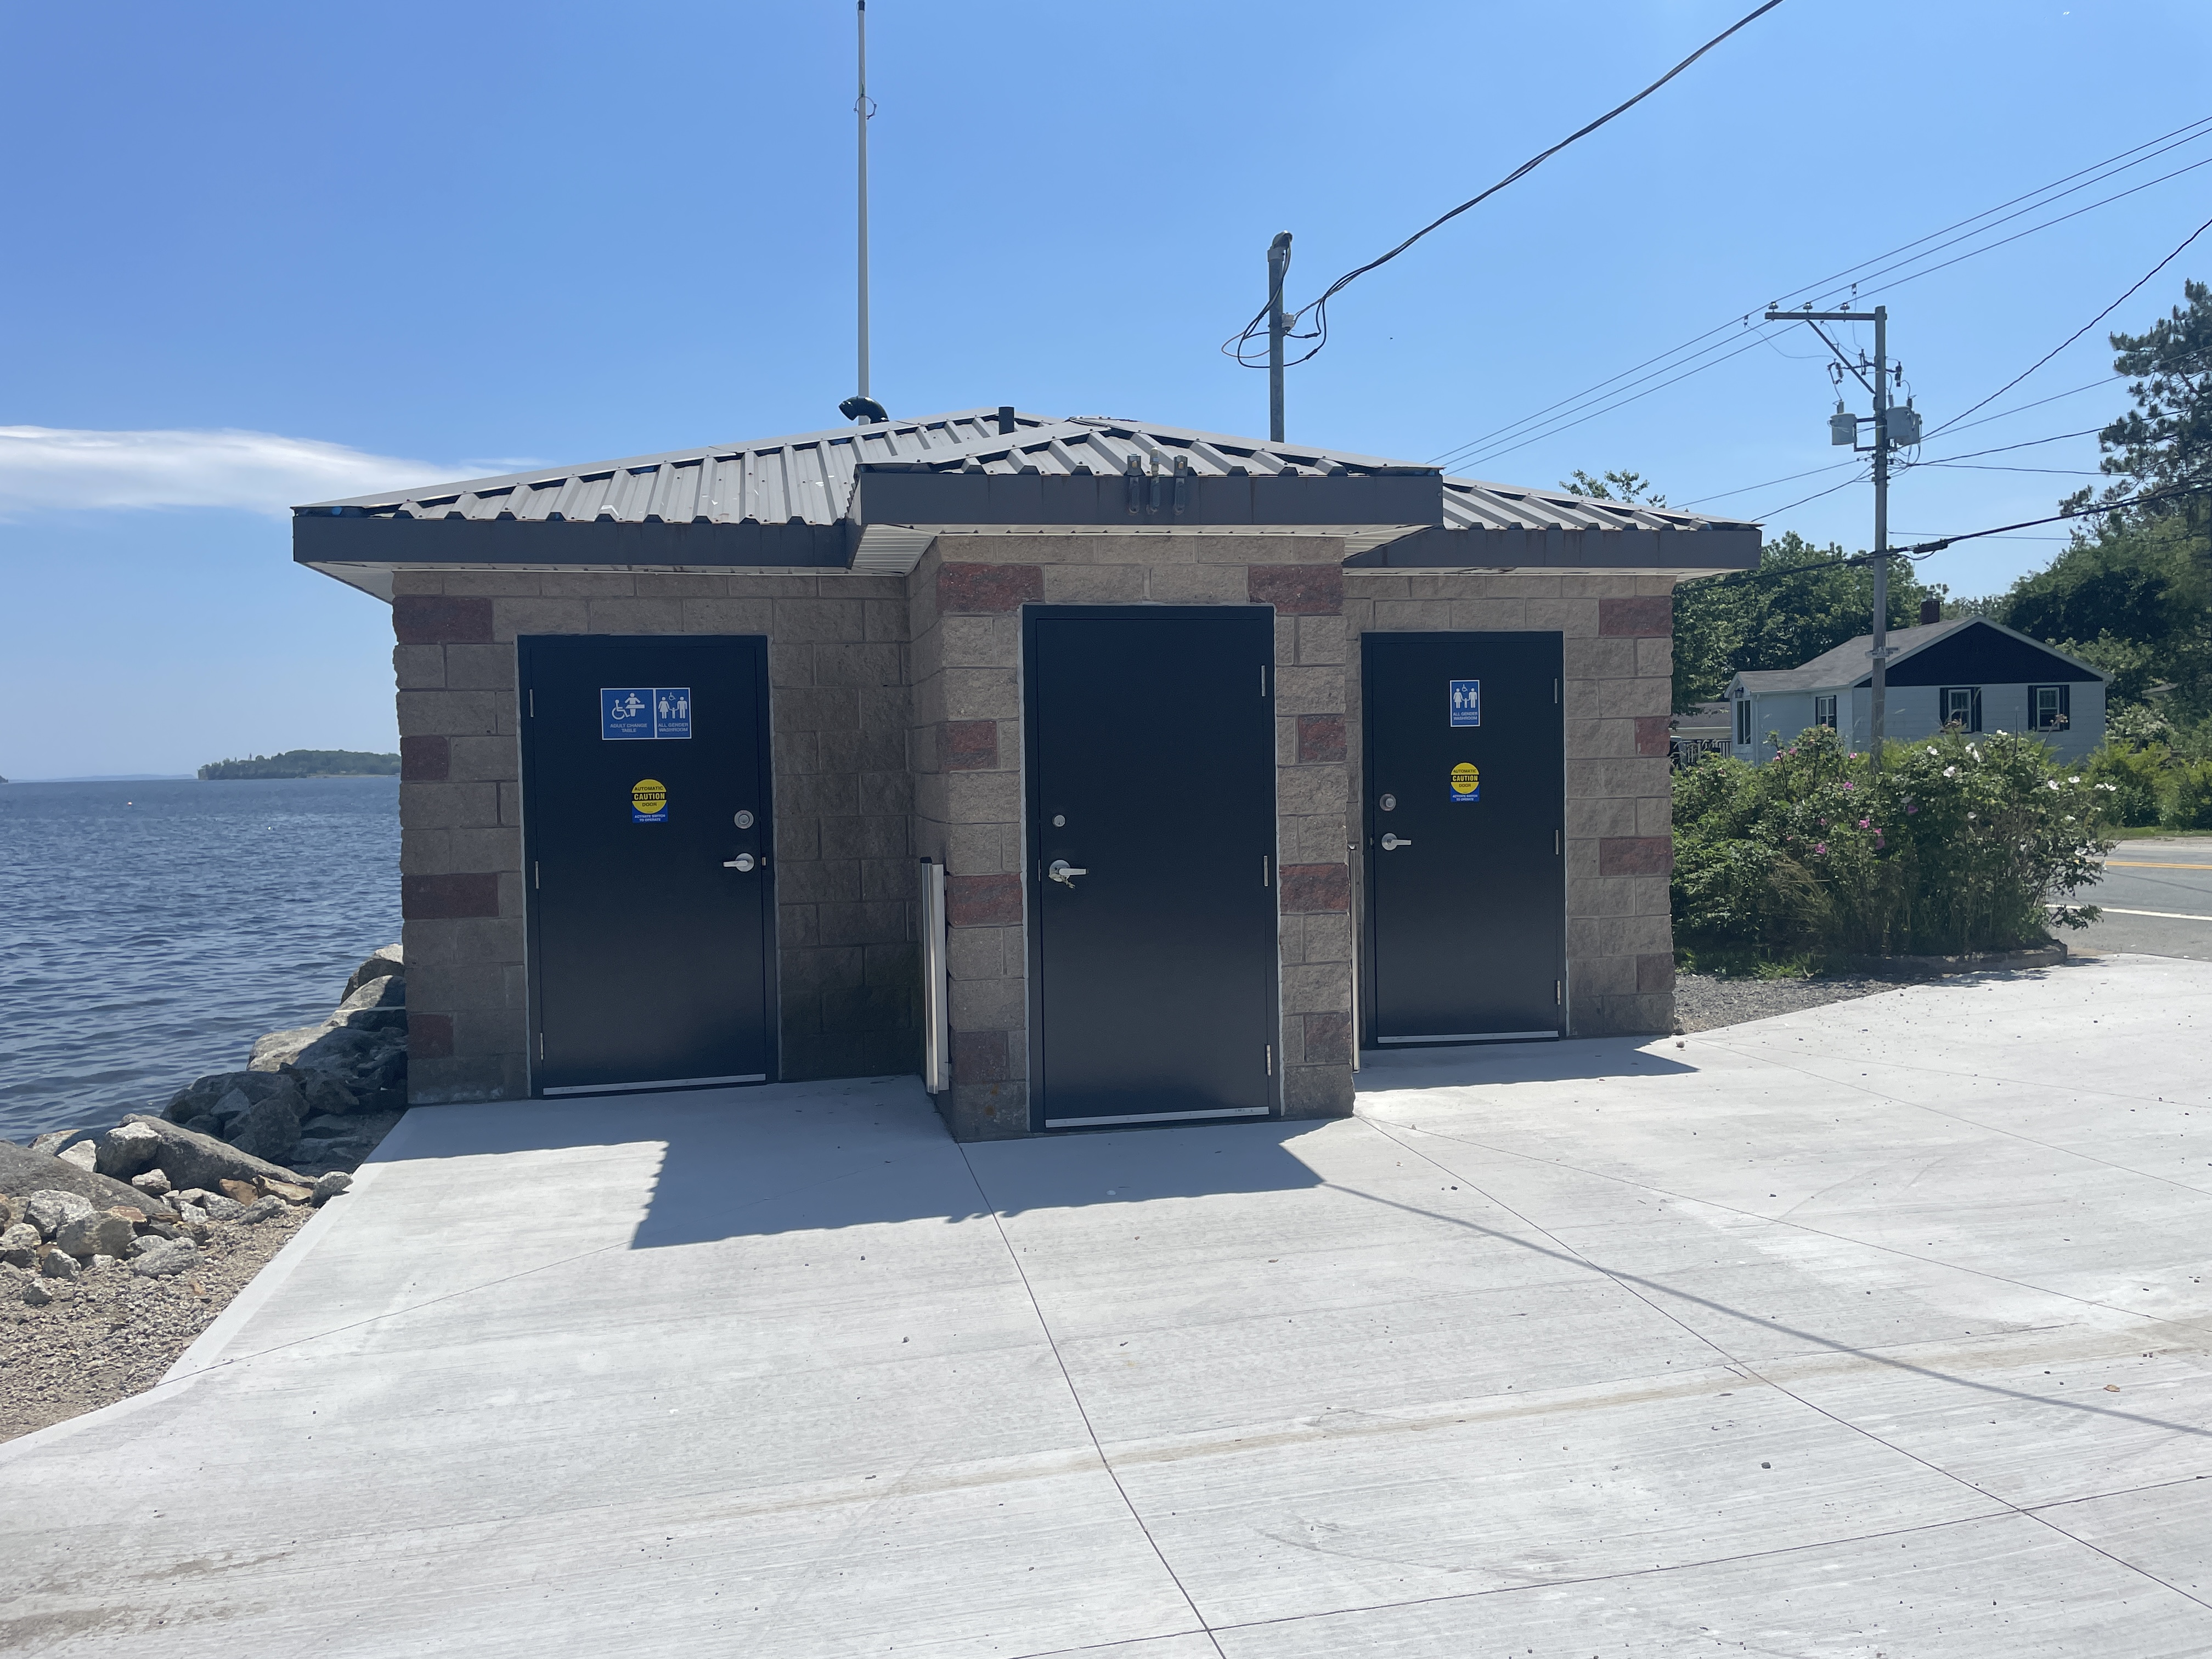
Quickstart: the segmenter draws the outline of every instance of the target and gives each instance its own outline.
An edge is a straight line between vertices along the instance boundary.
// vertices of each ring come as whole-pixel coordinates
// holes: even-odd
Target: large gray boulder
[[[158,1118],[135,1115],[125,1121],[152,1125],[163,1142],[155,1161],[176,1188],[216,1188],[224,1179],[253,1182],[276,1180],[302,1185],[311,1184],[292,1170],[213,1137]],[[132,1196],[118,1202],[147,1202],[146,1195],[125,1186],[123,1190]]]
[[[406,1067],[406,1033],[404,1029],[363,1030],[348,1026],[316,1027],[305,1042],[297,1042],[301,1031],[274,1033],[256,1043],[252,1069],[266,1075],[286,1068],[297,1073],[312,1107],[318,1110],[331,1109],[317,1094],[317,1081],[339,1085],[350,1105],[346,1109],[357,1111],[398,1109],[405,1106],[404,1087]]]
[[[31,1150],[58,1158],[69,1147],[83,1142],[96,1140],[105,1131],[100,1127],[76,1127],[46,1132],[35,1136],[30,1143]]]
[[[306,1103],[295,1089],[269,1097],[248,1108],[242,1116],[226,1125],[226,1139],[240,1151],[276,1164],[293,1157],[301,1139],[301,1109]]]
[[[55,1240],[65,1226],[100,1212],[78,1194],[59,1189],[45,1189],[28,1194],[26,1205],[26,1222],[38,1231],[43,1241]]]
[[[116,1179],[82,1170],[62,1159],[41,1154],[11,1142],[0,1141],[0,1192],[21,1197],[46,1188],[76,1194],[95,1208],[104,1209],[122,1206],[136,1206],[151,1214],[161,1212],[167,1201]]]
[[[158,1135],[143,1126],[125,1124],[106,1132],[96,1144],[94,1170],[100,1174],[127,1182],[151,1168],[160,1145]]]
[[[204,1260],[197,1246],[189,1239],[164,1240],[138,1254],[131,1260],[133,1274],[150,1278],[171,1277],[199,1267]]]
[[[270,1072],[242,1071],[204,1075],[179,1092],[161,1115],[169,1121],[180,1124],[212,1113],[216,1104],[234,1091],[244,1094],[249,1103],[256,1102],[288,1086],[297,1086],[296,1081]]]
[[[362,1030],[405,1030],[406,1023],[405,977],[396,974],[369,981],[350,994],[336,1009],[325,1024]]]
[[[404,973],[404,954],[402,945],[394,944],[381,948],[363,961],[349,979],[342,994],[341,1003],[350,997],[365,984],[374,980]]]
[[[136,1236],[133,1222],[123,1216],[103,1211],[87,1213],[64,1224],[53,1239],[57,1248],[84,1262],[97,1255],[119,1257],[129,1252]]]

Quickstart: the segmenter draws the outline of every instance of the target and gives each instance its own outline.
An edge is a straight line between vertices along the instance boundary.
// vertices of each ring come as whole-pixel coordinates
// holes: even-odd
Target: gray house
[[[917,1072],[959,1137],[996,1137],[1132,1123],[1344,1114],[1361,1050],[1669,1030],[1674,969],[1668,908],[1671,591],[1678,578],[1756,567],[1757,526],[1470,481],[1378,458],[1104,417],[1040,418],[1002,406],[398,491],[296,509],[294,558],[392,607],[401,751],[402,884],[415,1103],[557,1097]]]
[[[2078,759],[2103,743],[2106,675],[2079,659],[1985,618],[1969,617],[1901,629],[1887,635],[1892,653],[1887,673],[1886,729],[1888,738],[1910,740],[1954,726],[1967,732],[2030,732],[2045,739],[2062,758]],[[1808,726],[1826,726],[1862,746],[1870,738],[1870,634],[1838,646],[1794,670],[1739,672],[1723,696],[1733,714],[1729,752],[1748,761],[1762,762]]]

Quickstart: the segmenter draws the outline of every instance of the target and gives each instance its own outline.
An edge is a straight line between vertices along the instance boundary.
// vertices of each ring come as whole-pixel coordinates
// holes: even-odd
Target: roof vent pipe
[[[1011,405],[1000,405],[997,410],[997,429],[1000,435],[1011,435],[1016,432],[1015,408]]]
[[[1942,619],[1942,606],[1940,599],[1929,596],[1922,600],[1919,611],[1919,623],[1923,626],[1939,623]]]

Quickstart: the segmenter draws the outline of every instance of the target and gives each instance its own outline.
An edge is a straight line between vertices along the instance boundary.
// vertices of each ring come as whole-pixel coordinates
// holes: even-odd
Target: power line
[[[1961,412],[1961,416],[1933,429],[1927,436],[1936,436],[2020,384],[2081,337],[2142,289],[2209,228],[2212,228],[2212,218],[2208,218],[2124,293],[2065,339],[1996,392]]]
[[[1745,345],[1714,357],[1725,345],[1713,337],[1748,324],[1749,313],[1742,313],[1579,392],[1432,458],[1436,465],[1479,465],[1619,408],[1735,356],[1772,336],[1762,328]],[[1802,288],[1784,291],[1808,303],[1840,290],[1845,279],[1861,272],[1855,290],[1914,263],[2150,161],[2212,132],[2212,117],[2206,117],[2171,131]],[[1886,286],[1893,288],[2057,225],[2212,162],[2209,157],[1920,270],[1897,276]],[[1678,368],[1683,371],[1626,398],[1617,394]],[[1887,264],[1917,247],[1923,250],[1909,259]],[[1978,225],[1962,237],[1951,233]],[[2006,210],[2029,203],[2017,213]],[[1602,406],[1584,410],[1594,400]]]
[[[1651,95],[1724,40],[1782,3],[1782,0],[1767,0],[1707,42],[1642,90],[1568,137],[1528,160],[1493,185],[1437,217],[1387,252],[1336,279],[1316,301],[1302,308],[1292,319],[1293,324],[1311,313],[1315,323],[1313,332],[1297,337],[1315,339],[1316,344],[1295,362],[1308,362],[1327,344],[1326,308],[1329,300],[1358,277],[1395,259],[1429,234],[1528,174],[1546,161],[1602,126]],[[1245,346],[1268,320],[1271,307],[1263,307],[1246,327],[1222,348],[1244,367],[1261,367],[1245,360]]]

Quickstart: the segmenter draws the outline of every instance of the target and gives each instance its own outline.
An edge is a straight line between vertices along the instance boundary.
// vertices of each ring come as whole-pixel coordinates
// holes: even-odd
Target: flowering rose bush
[[[2025,735],[1945,733],[1917,743],[1888,744],[1880,774],[1824,726],[1802,733],[1762,767],[1725,757],[1687,768],[1675,780],[1674,906],[1677,929],[1686,940],[1857,954],[1945,954],[2011,948],[2043,940],[2048,926],[2082,927],[2098,914],[2071,901],[2098,874],[2112,791],[2056,764],[2044,743]]]

